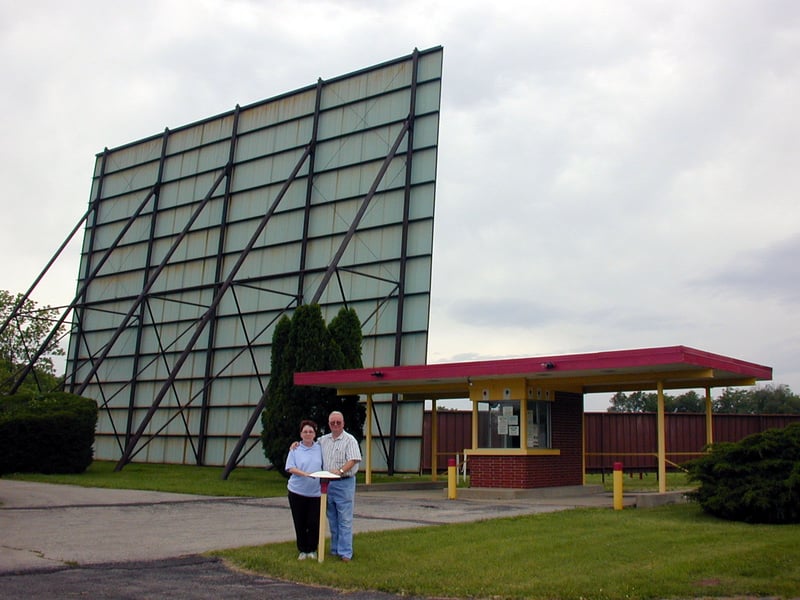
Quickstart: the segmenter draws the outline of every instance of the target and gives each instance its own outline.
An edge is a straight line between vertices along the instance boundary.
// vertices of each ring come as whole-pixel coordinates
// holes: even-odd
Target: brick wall
[[[470,482],[471,487],[507,488],[530,488],[581,485],[583,480],[582,467],[582,421],[583,397],[579,394],[557,392],[551,411],[551,418],[553,449],[560,450],[560,455],[530,455],[518,456],[470,455],[469,460]]]

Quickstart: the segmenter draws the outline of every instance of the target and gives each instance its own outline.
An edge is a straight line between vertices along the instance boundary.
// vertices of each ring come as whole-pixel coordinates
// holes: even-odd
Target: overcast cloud
[[[0,168],[3,184],[1,289],[24,292],[86,209],[95,153],[250,103],[422,49],[442,44],[444,58],[429,362],[593,351],[682,344],[774,367],[774,380],[800,392],[800,215],[800,3],[791,0],[613,1],[427,2],[153,0],[140,2],[0,0]],[[74,293],[79,249],[73,244],[34,295],[37,302],[65,305]]]

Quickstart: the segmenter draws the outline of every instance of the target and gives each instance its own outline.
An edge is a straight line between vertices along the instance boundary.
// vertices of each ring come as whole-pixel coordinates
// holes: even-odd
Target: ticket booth
[[[466,451],[470,469],[470,483],[472,487],[507,488],[528,488],[581,485],[583,480],[582,445],[582,429],[583,397],[581,393],[562,391],[525,378],[516,378],[472,383],[468,394],[472,403],[472,448]]]
[[[664,421],[664,390],[705,388],[706,392],[706,438],[711,441],[711,388],[750,385],[773,378],[770,367],[683,346],[665,347],[553,356],[442,364],[398,366],[294,374],[294,384],[336,388],[340,395],[360,394],[366,397],[369,424],[373,394],[396,394],[402,397],[433,400],[434,406],[431,430],[436,433],[435,400],[445,398],[469,398],[472,405],[472,444],[465,452],[468,458],[471,488],[537,488],[583,485],[583,398],[586,393],[657,390],[659,398],[657,448],[652,449],[658,461],[660,491],[666,491],[666,445]],[[370,434],[367,430],[366,476],[370,482]]]

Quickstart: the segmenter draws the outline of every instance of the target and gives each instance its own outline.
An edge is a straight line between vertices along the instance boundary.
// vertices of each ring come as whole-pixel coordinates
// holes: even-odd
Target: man
[[[332,479],[329,483],[327,497],[327,514],[331,538],[331,553],[339,556],[342,561],[349,562],[353,555],[353,531],[352,531],[356,482],[355,476],[362,458],[359,445],[354,436],[344,431],[344,418],[341,412],[335,411],[330,413],[328,421],[330,432],[319,439],[323,457],[323,467],[330,472],[340,475],[340,479]]]

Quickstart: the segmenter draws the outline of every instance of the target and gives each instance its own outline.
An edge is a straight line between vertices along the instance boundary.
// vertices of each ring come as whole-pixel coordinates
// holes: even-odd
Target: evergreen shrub
[[[700,484],[698,489],[689,495],[707,512],[720,518],[751,523],[800,523],[800,423],[793,423],[783,429],[772,429],[746,437],[735,443],[727,442],[710,445],[708,454],[688,463],[689,480]]]
[[[345,429],[360,442],[363,437],[363,428],[366,418],[366,410],[357,396],[337,397],[335,389],[294,385],[294,374],[299,372],[320,371],[362,367],[362,335],[360,322],[355,309],[341,308],[327,327],[319,305],[310,304],[297,307],[291,319],[285,315],[279,320],[273,333],[270,376],[264,410],[261,415],[262,427],[261,441],[265,457],[288,479],[289,475],[283,469],[291,442],[299,441],[300,420],[310,419],[319,426],[321,435],[326,432],[329,413],[334,410],[342,412],[345,422]]]
[[[94,400],[63,392],[54,392],[36,396],[24,394],[0,397],[0,474],[19,472],[58,473],[80,473],[85,471],[92,462],[94,438],[98,412],[97,404]]]

